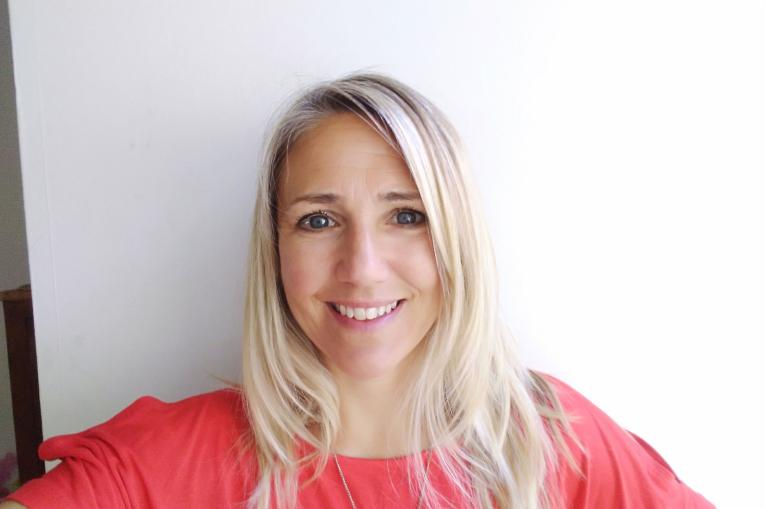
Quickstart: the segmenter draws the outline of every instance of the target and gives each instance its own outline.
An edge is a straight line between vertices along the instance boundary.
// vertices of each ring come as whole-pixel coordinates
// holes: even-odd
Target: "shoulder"
[[[220,390],[169,403],[147,396],[141,397],[106,422],[77,433],[53,437],[40,445],[39,454],[43,460],[61,460],[60,464],[40,479],[30,481],[13,494],[13,499],[30,507],[229,507],[243,500],[252,458],[241,453],[240,440],[248,426],[240,393],[233,390]]]
[[[45,441],[40,448],[40,457],[49,460],[65,457],[79,444],[107,444],[111,450],[120,451],[120,445],[129,446],[128,451],[134,455],[146,454],[155,457],[165,451],[169,454],[178,454],[176,447],[183,443],[184,449],[221,447],[238,439],[247,426],[240,393],[235,390],[225,389],[197,395],[173,402],[166,402],[151,396],[141,397],[107,421],[78,433],[58,436]]]
[[[101,426],[107,425],[114,429],[152,427],[160,424],[164,427],[172,426],[175,430],[177,425],[183,428],[202,425],[213,427],[223,424],[237,425],[243,417],[242,395],[239,391],[232,389],[223,389],[191,396],[174,402],[166,402],[151,396],[144,396],[139,398],[123,410]]]
[[[562,486],[571,507],[647,507],[707,508],[714,507],[700,495],[689,488],[682,482],[661,455],[639,436],[624,428],[586,397],[568,384],[549,374],[537,372],[553,389],[569,419],[574,436],[565,438],[581,475],[561,461],[558,481]],[[574,437],[578,440],[582,448],[577,447]]]
[[[623,434],[626,430],[617,425],[607,414],[581,393],[565,382],[549,373],[535,372],[549,384],[569,418],[573,428],[578,432],[588,436],[594,434],[602,438],[607,434],[617,431],[619,435]]]
[[[631,453],[647,453],[653,461],[663,466],[671,472],[669,465],[652,448],[648,449],[643,447],[644,441],[637,439],[635,435],[623,427],[581,393],[568,384],[550,374],[539,373],[550,385],[556,394],[576,436],[581,442],[585,449],[580,457],[585,466],[598,466],[592,462],[601,462],[607,460],[615,461],[620,458],[612,456],[624,448]]]
[[[590,400],[567,383],[549,374],[539,373],[551,385],[557,396],[570,421],[572,428],[585,447],[584,456],[584,461],[602,460],[604,454],[609,459],[616,460],[620,458],[612,456],[623,450],[632,454],[640,454],[642,460],[648,460],[648,466],[658,465],[664,467],[672,476],[676,476],[665,460],[651,447],[643,440],[635,434],[624,428]]]

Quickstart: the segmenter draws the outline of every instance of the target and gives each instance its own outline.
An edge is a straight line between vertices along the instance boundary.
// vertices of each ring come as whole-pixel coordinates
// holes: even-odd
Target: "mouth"
[[[406,299],[399,299],[383,305],[370,307],[354,307],[330,302],[329,304],[335,313],[344,318],[360,322],[366,322],[378,320],[387,316],[394,312]]]

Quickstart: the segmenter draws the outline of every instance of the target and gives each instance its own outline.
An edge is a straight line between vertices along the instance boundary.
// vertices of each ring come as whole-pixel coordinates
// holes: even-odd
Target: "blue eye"
[[[319,230],[324,229],[333,225],[335,222],[324,213],[318,212],[320,213],[313,213],[304,217],[299,220],[298,225],[302,228],[309,230]]]
[[[425,220],[425,216],[421,213],[413,210],[401,210],[396,213],[396,223],[403,225],[415,225],[421,223]]]

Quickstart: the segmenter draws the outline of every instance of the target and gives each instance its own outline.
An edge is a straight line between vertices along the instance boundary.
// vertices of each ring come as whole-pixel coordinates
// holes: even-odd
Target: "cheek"
[[[426,240],[416,245],[413,245],[408,249],[400,251],[407,253],[406,256],[398,256],[396,259],[397,271],[405,281],[417,290],[425,300],[431,299],[436,306],[441,300],[441,286],[434,254],[429,240]]]
[[[285,292],[289,300],[307,293],[312,285],[310,265],[307,261],[305,256],[298,247],[288,243],[286,243],[280,246],[280,272]]]
[[[412,261],[416,264],[418,273],[420,273],[424,284],[426,282],[432,286],[440,286],[440,284],[435,256],[430,238],[427,237],[420,249],[417,252],[418,256]]]
[[[322,263],[326,258],[316,246],[309,243],[287,241],[280,245],[280,273],[286,295],[291,308],[300,307],[306,304],[305,298],[315,295],[325,283],[328,276],[326,263]]]

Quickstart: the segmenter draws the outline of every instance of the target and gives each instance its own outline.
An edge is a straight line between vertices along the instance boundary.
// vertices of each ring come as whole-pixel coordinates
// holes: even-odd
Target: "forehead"
[[[328,117],[300,136],[287,155],[278,185],[280,203],[287,204],[297,195],[314,192],[354,192],[372,189],[379,191],[381,187],[417,189],[405,161],[374,129],[351,112]]]

